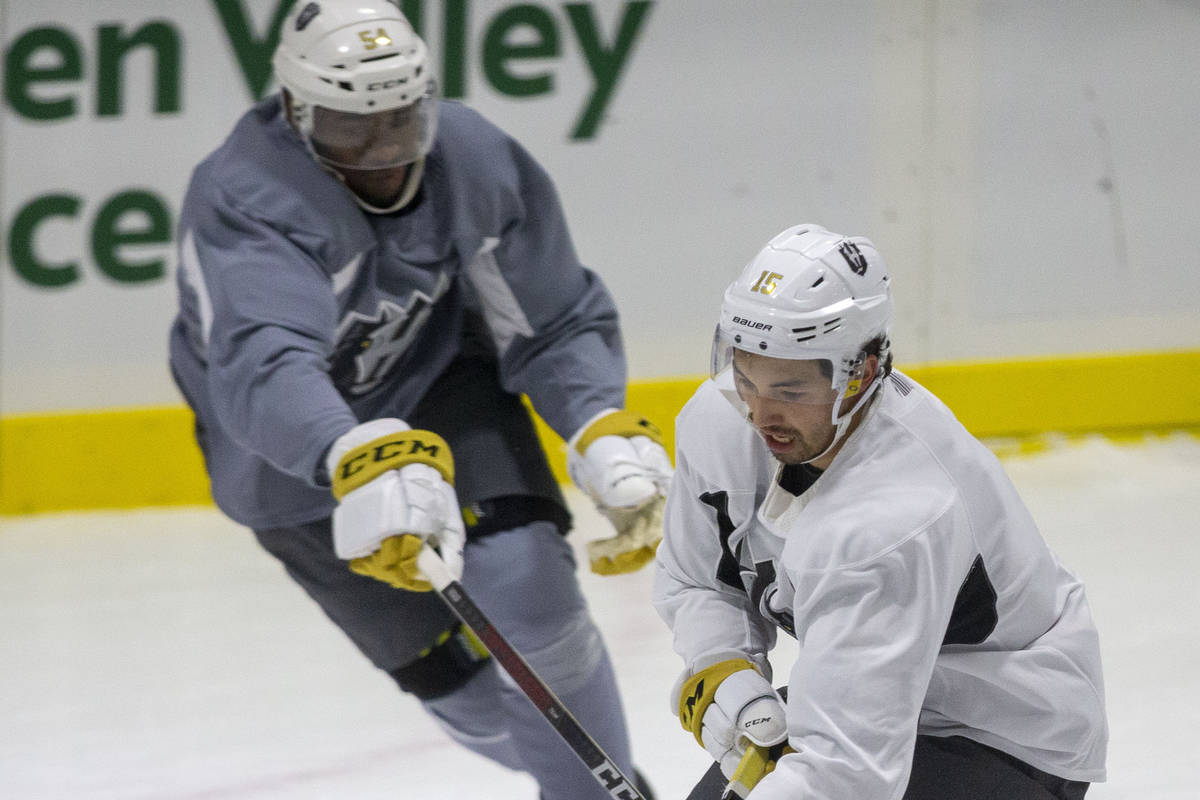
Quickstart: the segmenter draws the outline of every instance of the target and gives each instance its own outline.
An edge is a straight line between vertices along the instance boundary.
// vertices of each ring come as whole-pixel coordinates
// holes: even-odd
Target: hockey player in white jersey
[[[771,240],[726,290],[713,349],[711,374],[678,416],[676,466],[656,568],[654,600],[685,666],[671,699],[680,721],[717,762],[691,796],[716,798],[741,764],[732,788],[756,800],[1051,800],[1076,800],[1105,775],[1106,723],[1098,641],[1081,582],[1051,553],[998,461],[925,389],[892,367],[889,339],[892,305],[887,265],[868,239],[842,236],[810,224],[789,228]],[[780,630],[798,640],[798,656],[789,673],[774,682],[767,656]]]
[[[373,663],[419,700],[455,740],[490,759],[535,776],[544,800],[611,797],[436,595],[415,562],[422,547],[432,545],[485,613],[627,776],[634,776],[624,716],[608,654],[580,591],[566,534],[571,519],[520,395],[569,443],[569,472],[615,525],[614,535],[589,543],[592,568],[604,574],[632,571],[653,558],[671,466],[656,429],[624,406],[625,366],[616,310],[600,279],[578,261],[550,178],[519,144],[463,105],[439,100],[426,46],[390,0],[300,0],[285,19],[273,64],[282,90],[251,109],[192,176],[180,219],[179,311],[170,338],[171,371],[196,416],[196,429],[218,507],[245,526]],[[447,796],[461,796],[448,775]]]

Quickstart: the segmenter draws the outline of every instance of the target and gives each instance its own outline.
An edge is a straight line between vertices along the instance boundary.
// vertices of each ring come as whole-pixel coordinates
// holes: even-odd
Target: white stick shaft
[[[455,580],[444,562],[436,552],[428,546],[423,546],[418,556],[418,567],[436,590],[440,593]]]

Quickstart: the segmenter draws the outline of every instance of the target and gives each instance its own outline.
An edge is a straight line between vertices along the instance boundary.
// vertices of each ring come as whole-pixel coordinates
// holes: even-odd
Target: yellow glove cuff
[[[691,732],[702,747],[704,743],[701,737],[702,721],[707,708],[713,701],[717,688],[724,679],[735,672],[747,669],[756,669],[752,663],[745,659],[731,659],[716,663],[694,674],[683,683],[680,694],[679,717],[681,725],[685,731]]]
[[[331,477],[333,495],[340,500],[348,493],[364,485],[385,472],[415,463],[422,463],[435,468],[449,484],[454,484],[454,465],[449,446],[438,434],[425,430],[407,430],[380,437],[350,450],[339,460],[335,472]]]
[[[662,435],[657,426],[644,417],[629,410],[618,410],[601,417],[590,425],[579,437],[573,446],[582,456],[591,443],[602,436],[613,435],[630,438],[636,436],[647,436],[660,446],[663,444]]]

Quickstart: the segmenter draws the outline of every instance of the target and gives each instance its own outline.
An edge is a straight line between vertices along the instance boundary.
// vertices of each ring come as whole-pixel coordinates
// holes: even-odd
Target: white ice
[[[375,671],[245,532],[209,508],[52,515],[0,519],[0,797],[15,800],[243,800],[344,798],[535,800],[536,788],[528,778],[495,766],[453,745],[386,676]],[[1005,463],[1055,551],[1085,580],[1102,641],[1111,731],[1108,783],[1094,786],[1088,800],[1194,800],[1200,796],[1200,583],[1195,575],[1200,564],[1200,439],[1181,434],[1118,446],[1102,439],[1060,444],[1041,454],[1007,458]],[[638,762],[654,783],[660,800],[681,799],[709,763],[704,753],[677,725],[666,699],[678,667],[668,633],[648,604],[650,570],[627,577],[580,575],[617,664]],[[571,538],[578,549],[602,524],[579,495],[570,495],[579,526]],[[772,659],[786,666],[786,645]]]

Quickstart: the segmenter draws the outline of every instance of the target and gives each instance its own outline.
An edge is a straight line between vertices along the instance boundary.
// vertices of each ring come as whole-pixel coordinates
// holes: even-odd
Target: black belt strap
[[[571,515],[558,501],[547,498],[529,495],[510,495],[471,503],[462,510],[467,536],[473,538],[519,527],[538,521],[548,521],[555,525],[561,535],[566,535],[571,528]]]

